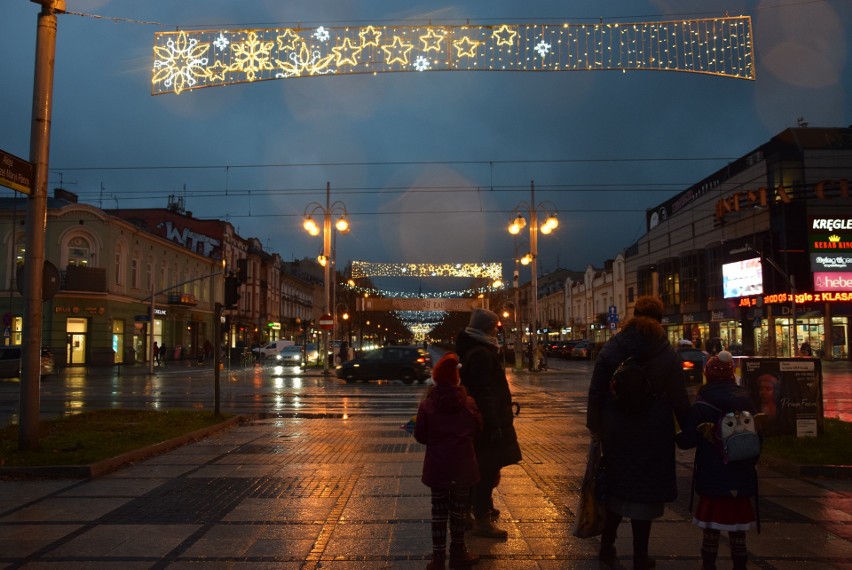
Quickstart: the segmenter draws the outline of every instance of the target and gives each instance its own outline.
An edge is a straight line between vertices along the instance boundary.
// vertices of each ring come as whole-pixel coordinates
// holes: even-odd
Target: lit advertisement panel
[[[724,298],[731,298],[742,297],[752,295],[758,295],[763,293],[763,287],[762,264],[760,258],[754,258],[723,264],[722,268],[723,278],[723,294]]]
[[[852,272],[818,272],[814,274],[814,291],[824,292],[829,291],[852,291]]]

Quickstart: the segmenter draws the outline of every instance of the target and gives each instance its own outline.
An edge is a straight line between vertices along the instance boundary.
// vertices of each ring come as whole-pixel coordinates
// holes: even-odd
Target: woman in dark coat
[[[701,388],[678,440],[679,445],[685,448],[697,447],[696,451],[694,481],[699,500],[693,520],[703,531],[701,552],[704,570],[714,569],[718,551],[720,531],[728,531],[733,568],[738,570],[747,568],[746,532],[757,521],[751,501],[757,494],[757,458],[725,462],[713,432],[708,437],[698,426],[717,423],[722,414],[739,411],[747,411],[754,415],[757,410],[748,390],[736,384],[733,360],[731,353],[723,351],[709,360],[705,368],[707,383]]]
[[[473,312],[468,327],[459,333],[456,342],[456,351],[461,357],[461,382],[475,401],[484,421],[484,432],[476,439],[476,452],[481,479],[473,489],[472,504],[475,520],[473,531],[476,535],[494,538],[507,538],[508,532],[493,525],[492,515],[493,507],[492,492],[498,480],[500,468],[520,462],[521,452],[513,424],[512,397],[499,354],[499,344],[496,337],[498,321],[497,313],[477,307]]]
[[[648,545],[652,520],[663,515],[665,503],[674,501],[677,496],[675,465],[675,416],[682,426],[689,411],[689,403],[680,362],[670,345],[661,324],[663,305],[658,298],[646,296],[637,299],[634,309],[634,317],[627,322],[623,330],[608,341],[597,357],[589,389],[587,413],[587,426],[594,437],[600,437],[603,455],[605,500],[607,511],[606,525],[602,535],[599,558],[603,565],[618,567],[614,545],[618,527],[623,517],[631,518],[634,569],[653,567],[654,561],[648,557]],[[655,396],[647,407],[637,412],[626,412],[619,406],[610,390],[610,381],[616,369],[630,356],[644,363]]]

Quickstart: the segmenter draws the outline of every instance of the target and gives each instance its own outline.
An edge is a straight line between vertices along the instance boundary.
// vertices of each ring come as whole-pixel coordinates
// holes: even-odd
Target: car
[[[282,366],[294,366],[298,367],[303,365],[305,362],[303,347],[295,345],[284,347],[275,357],[275,364]]]
[[[574,346],[571,351],[571,358],[576,359],[591,359],[593,344],[590,340],[579,340]]]
[[[573,349],[581,340],[566,340],[561,347],[558,354],[559,357],[565,359],[571,359]]]
[[[252,349],[253,352],[263,358],[277,356],[283,348],[295,345],[294,341],[288,340],[275,340],[262,347]]]
[[[411,384],[416,380],[424,383],[431,375],[431,359],[428,352],[421,348],[413,346],[385,346],[368,352],[362,356],[336,366],[336,376],[350,384],[357,381],[380,380],[400,380],[406,384]]]
[[[701,350],[690,346],[681,346],[676,349],[676,353],[681,362],[684,378],[687,383],[696,384],[703,384],[703,370],[708,358],[707,354]]]
[[[22,348],[19,344],[14,346],[4,346],[0,347],[0,377],[7,378],[20,378],[21,372],[21,364]],[[40,372],[41,376],[45,376],[52,375],[55,370],[53,355],[48,349],[42,349],[40,360]]]

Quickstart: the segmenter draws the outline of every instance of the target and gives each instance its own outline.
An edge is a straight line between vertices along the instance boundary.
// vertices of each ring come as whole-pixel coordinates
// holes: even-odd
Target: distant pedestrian
[[[467,551],[465,540],[465,521],[469,506],[470,489],[480,478],[474,444],[475,438],[482,430],[482,418],[474,401],[460,384],[457,354],[448,351],[433,368],[434,385],[430,387],[419,406],[414,431],[415,439],[426,447],[421,481],[431,489],[432,511],[432,559],[427,570],[445,569],[448,521],[450,538],[449,558],[450,568],[466,568],[477,564],[478,558]]]
[[[158,345],[157,341],[154,341],[152,349],[152,355],[156,364],[159,366],[160,364],[160,349]]]
[[[810,357],[812,356],[812,349],[810,343],[806,340],[801,344],[800,351],[801,356]]]
[[[338,356],[340,365],[350,360],[349,353],[349,347],[347,342],[343,341],[340,345]]]
[[[728,532],[731,555],[734,570],[746,570],[747,564],[746,531],[755,524],[756,518],[751,499],[757,496],[757,458],[726,462],[713,441],[715,433],[711,432],[708,440],[699,426],[706,427],[717,421],[720,415],[736,411],[756,412],[754,403],[748,390],[738,385],[734,374],[733,358],[730,352],[723,351],[710,359],[705,367],[706,384],[699,390],[697,400],[692,406],[689,416],[678,439],[678,444],[686,449],[696,447],[694,482],[699,499],[692,523],[703,529],[701,553],[704,570],[715,570],[721,530]]]

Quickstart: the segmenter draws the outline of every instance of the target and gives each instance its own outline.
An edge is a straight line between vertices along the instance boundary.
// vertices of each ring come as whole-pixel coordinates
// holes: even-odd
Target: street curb
[[[20,467],[0,467],[0,478],[39,478],[88,479],[97,478],[117,470],[125,466],[172,450],[192,442],[203,439],[247,420],[245,416],[235,416],[219,423],[158,443],[88,465],[67,465]]]
[[[852,466],[842,465],[819,465],[811,464],[801,465],[781,458],[770,456],[763,454],[759,461],[759,465],[779,472],[789,476],[798,477],[815,477],[839,479],[852,479]]]

